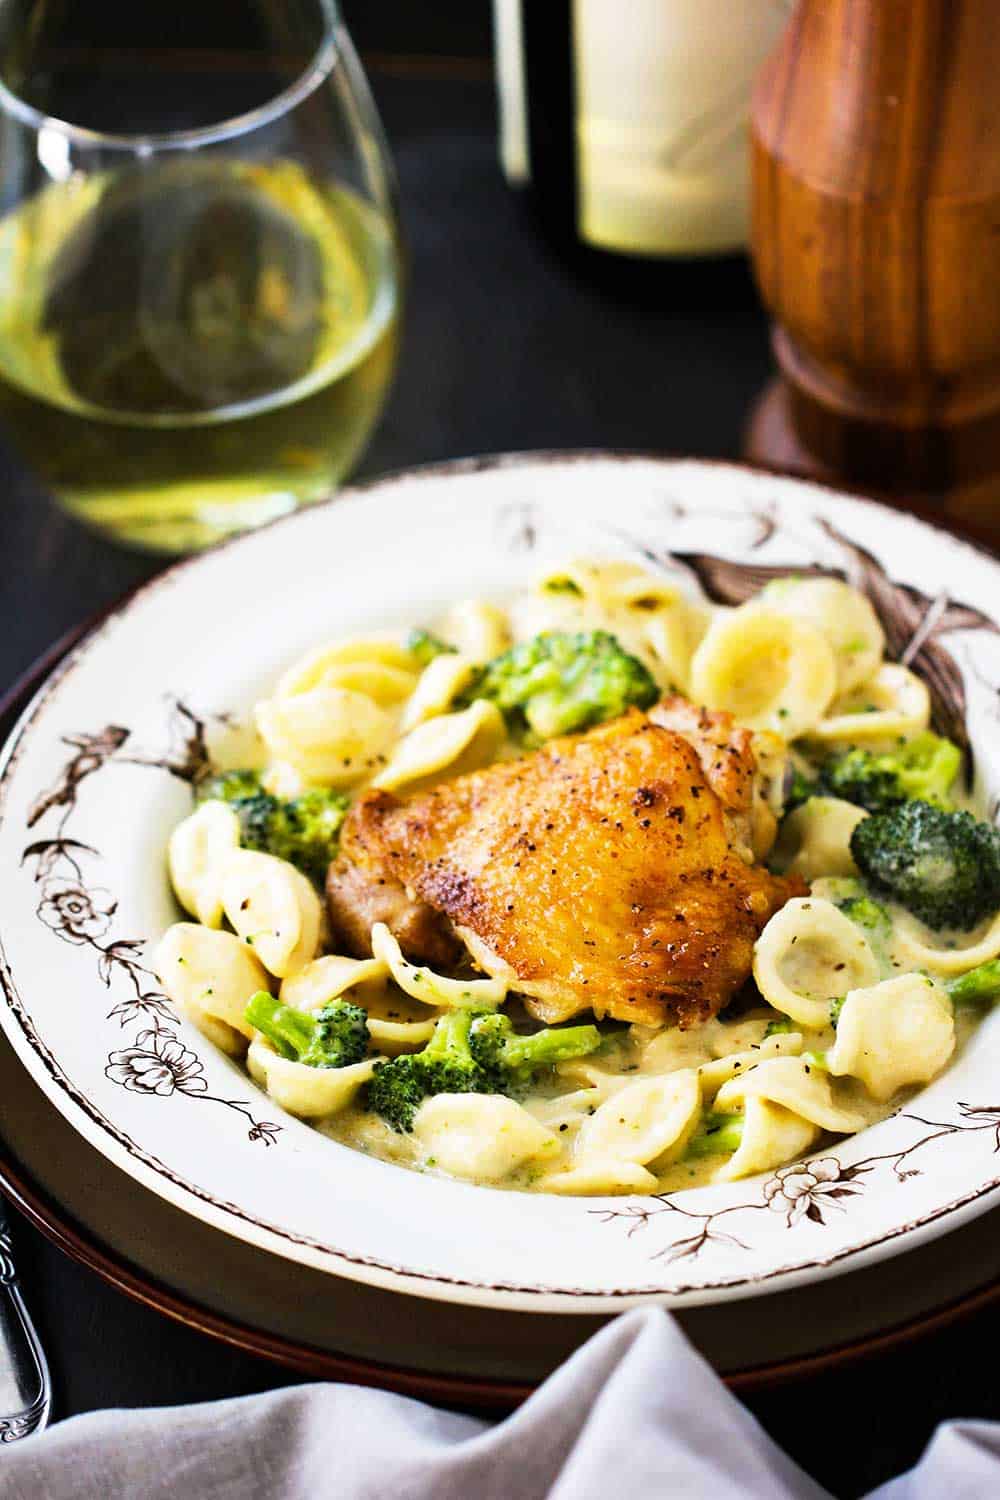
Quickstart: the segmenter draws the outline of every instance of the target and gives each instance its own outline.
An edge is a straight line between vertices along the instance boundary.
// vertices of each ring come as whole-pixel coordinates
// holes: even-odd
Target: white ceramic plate
[[[967,724],[985,797],[992,808],[1000,790],[997,714],[1000,661],[1000,567],[990,557],[895,512],[807,485],[718,464],[584,456],[475,463],[401,476],[296,516],[167,572],[138,593],[72,653],[34,701],[9,742],[1,775],[3,1025],[21,1059],[59,1111],[117,1165],[179,1207],[248,1242],[323,1270],[420,1295],[541,1310],[606,1311],[649,1296],[689,1305],[775,1289],[875,1260],[940,1233],[997,1203],[1000,1180],[1000,1015],[989,1018],[951,1068],[896,1116],[804,1167],[663,1198],[566,1199],[519,1195],[428,1178],[346,1150],[284,1114],[236,1067],[169,1011],[144,965],[152,943],[176,915],[162,864],[166,836],[190,804],[188,781],[221,714],[241,716],[295,654],[329,635],[417,624],[465,594],[502,596],[572,555],[638,557],[732,600],[754,590],[770,570],[836,569],[873,595],[894,648],[931,680],[945,727],[959,734]]]

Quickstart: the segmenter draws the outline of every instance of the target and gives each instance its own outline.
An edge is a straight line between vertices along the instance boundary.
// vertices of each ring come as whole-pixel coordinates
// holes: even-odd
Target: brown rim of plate
[[[372,1386],[436,1403],[487,1413],[508,1412],[529,1398],[537,1386],[533,1383],[436,1374],[335,1354],[227,1318],[174,1291],[101,1244],[98,1238],[76,1225],[12,1157],[0,1139],[0,1186],[32,1225],[72,1259],[90,1269],[118,1291],[191,1329],[314,1378]],[[936,1332],[998,1301],[1000,1277],[981,1287],[887,1329],[806,1355],[745,1368],[720,1377],[736,1393],[760,1390],[846,1366]],[[54,667],[104,621],[165,572],[187,565],[183,558],[136,585],[57,640],[0,697],[0,744],[5,740],[23,710]],[[398,469],[350,488],[359,493],[401,477],[468,472],[521,463],[555,463],[600,459],[687,461],[680,455],[626,450],[533,450]],[[800,480],[831,492],[893,507],[885,498],[755,464],[699,458],[699,463]],[[993,558],[998,554],[983,541],[917,507],[912,514]],[[225,547],[239,540],[237,536],[217,545]],[[336,503],[334,494],[320,505]],[[268,524],[281,526],[289,516]]]

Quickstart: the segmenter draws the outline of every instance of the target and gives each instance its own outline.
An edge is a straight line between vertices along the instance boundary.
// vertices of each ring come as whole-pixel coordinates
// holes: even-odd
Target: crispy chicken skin
[[[725,809],[735,813],[748,813],[752,803],[755,762],[752,749],[753,731],[735,724],[731,714],[699,707],[686,698],[676,695],[664,698],[651,709],[649,716],[653,723],[681,735],[694,748],[709,786]]]
[[[526,995],[533,1014],[550,1023],[585,1010],[643,1024],[692,1024],[716,1014],[750,975],[753,942],[769,916],[802,887],[753,865],[731,843],[724,807],[694,747],[681,735],[635,710],[586,734],[555,740],[522,758],[451,780],[406,801],[384,792],[369,792],[356,803],[342,829],[341,860],[404,889],[406,896],[448,917],[478,963]]]
[[[743,851],[748,860],[766,857],[777,836],[777,820],[768,804],[755,750],[768,748],[772,763],[777,755],[783,769],[786,756],[783,744],[773,735],[755,735],[751,730],[736,724],[730,713],[700,707],[683,697],[676,695],[664,698],[650,710],[651,721],[682,735],[696,752],[709,785],[724,809],[727,832],[731,843]]]

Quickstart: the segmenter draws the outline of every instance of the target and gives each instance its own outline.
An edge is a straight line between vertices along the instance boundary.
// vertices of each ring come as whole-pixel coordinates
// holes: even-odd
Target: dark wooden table
[[[386,416],[360,471],[362,477],[413,464],[478,453],[546,447],[614,446],[736,458],[746,411],[770,372],[766,326],[743,261],[665,271],[656,297],[635,291],[625,270],[614,292],[573,271],[538,238],[523,205],[503,185],[496,165],[493,91],[484,66],[384,63],[374,69],[373,83],[395,151],[412,260],[411,296],[401,370]],[[1000,1333],[1000,1313],[990,1311],[971,1323],[865,1365],[751,1399],[747,1403],[781,1444],[836,1495],[853,1496],[914,1462],[938,1421],[951,1416],[1000,1417],[1000,1391],[985,1366]],[[135,1305],[62,1256],[24,1223],[16,1234],[24,1280],[52,1359],[58,1417],[111,1405],[153,1405],[220,1398],[290,1383],[288,1373],[213,1343]],[[65,630],[156,570],[158,562],[118,550],[80,530],[51,506],[8,448],[0,446],[0,691]]]

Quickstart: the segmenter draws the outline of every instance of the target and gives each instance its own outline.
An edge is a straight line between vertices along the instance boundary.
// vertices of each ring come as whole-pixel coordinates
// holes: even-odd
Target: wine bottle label
[[[752,81],[760,64],[777,39],[791,5],[785,0],[628,0],[626,21],[620,0],[572,0],[572,44],[575,82],[578,234],[596,247],[641,255],[692,254],[732,250],[746,243],[748,225],[747,128]]]

